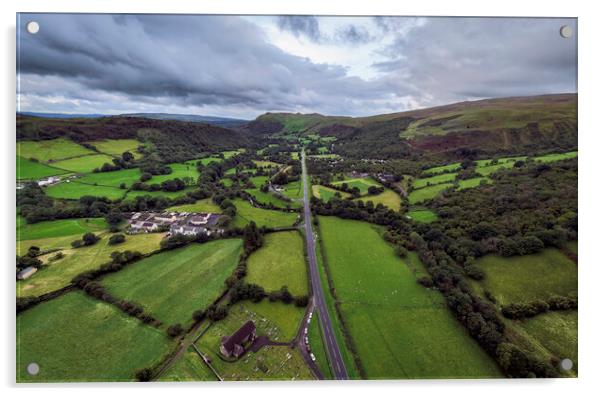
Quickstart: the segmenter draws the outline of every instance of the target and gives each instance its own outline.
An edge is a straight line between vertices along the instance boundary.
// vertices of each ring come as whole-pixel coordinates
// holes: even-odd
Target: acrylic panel
[[[577,377],[578,269],[577,20],[573,18],[476,18],[412,16],[294,16],[293,15],[17,14],[16,215],[16,382],[45,382],[468,379],[543,377]]]

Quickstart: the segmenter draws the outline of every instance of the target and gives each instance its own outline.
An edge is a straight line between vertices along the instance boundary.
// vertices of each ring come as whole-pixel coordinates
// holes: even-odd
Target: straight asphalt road
[[[340,380],[348,379],[347,371],[333,330],[332,323],[326,304],[317,264],[317,261],[314,236],[312,226],[308,187],[308,177],[306,167],[305,151],[302,151],[302,172],[304,191],[304,221],[306,240],[310,270],[310,277],[315,307],[318,312],[326,349],[333,374],[335,379]]]

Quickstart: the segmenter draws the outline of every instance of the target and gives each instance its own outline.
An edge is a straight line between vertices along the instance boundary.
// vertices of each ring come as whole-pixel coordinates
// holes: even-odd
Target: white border
[[[493,2],[464,0],[442,1],[427,0],[413,1],[395,1],[372,0],[351,5],[351,0],[306,0],[288,1],[266,0],[225,0],[221,1],[163,0],[55,0],[51,1],[31,0],[3,1],[1,6],[3,55],[1,64],[3,89],[0,106],[4,128],[2,139],[3,160],[1,185],[5,187],[2,196],[4,213],[11,213],[14,207],[15,163],[15,12],[72,12],[270,14],[422,15],[475,16],[524,16],[579,17],[579,109],[580,213],[580,268],[579,379],[539,381],[516,380],[510,381],[384,381],[341,383],[324,383],[310,382],[291,384],[285,383],[191,384],[155,384],[148,386],[131,384],[85,385],[15,386],[14,381],[15,376],[14,291],[13,269],[15,232],[12,216],[5,216],[2,243],[4,276],[2,341],[5,347],[0,358],[0,369],[3,379],[2,384],[10,394],[16,393],[48,396],[81,393],[99,395],[108,392],[118,394],[141,391],[151,395],[163,395],[167,392],[219,394],[256,394],[305,395],[317,392],[340,393],[355,395],[377,392],[381,394],[398,394],[402,392],[418,392],[422,394],[459,395],[475,394],[500,395],[531,393],[550,395],[566,395],[570,393],[589,393],[600,387],[600,336],[601,328],[599,296],[602,263],[596,248],[600,225],[600,175],[600,155],[602,130],[600,73],[602,69],[600,58],[601,19],[592,2],[560,1],[531,2],[520,0],[509,0]]]

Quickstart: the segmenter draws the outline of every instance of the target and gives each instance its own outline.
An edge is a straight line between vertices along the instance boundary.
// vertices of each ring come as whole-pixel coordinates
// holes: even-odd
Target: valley
[[[468,102],[414,111],[357,118],[295,113],[266,113],[251,121],[219,119],[213,125],[185,116],[155,114],[89,118],[45,118],[22,114],[17,115],[16,195],[17,382],[108,381],[229,381],[256,380],[577,377],[577,275],[578,247],[576,95],[562,94]],[[30,377],[25,369],[32,360],[40,364],[40,376]],[[561,371],[558,363],[568,357],[575,363],[571,370]]]

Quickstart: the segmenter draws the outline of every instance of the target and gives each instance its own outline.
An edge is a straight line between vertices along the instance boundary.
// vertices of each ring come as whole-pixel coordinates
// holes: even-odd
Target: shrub
[[[82,236],[82,240],[84,245],[89,246],[94,244],[100,240],[100,239],[102,239],[90,231]]]
[[[223,319],[228,315],[228,311],[225,307],[213,305],[208,308],[206,313],[207,317],[213,321],[218,321]]]
[[[295,297],[294,302],[297,307],[305,307],[308,305],[309,301],[309,299],[307,295],[303,295],[305,296],[301,296]]]
[[[172,325],[167,328],[167,333],[170,337],[174,338],[180,336],[184,331],[184,330],[181,324],[177,323],[177,324]]]
[[[108,244],[111,245],[119,244],[125,242],[126,239],[125,235],[121,234],[114,234],[116,235],[112,235],[109,239]]]
[[[466,275],[476,280],[481,280],[485,278],[485,274],[484,271],[475,265],[467,265],[465,268]]]
[[[136,370],[135,376],[138,381],[143,382],[148,382],[152,380],[153,376],[153,371],[149,368],[144,368],[137,371]]]

